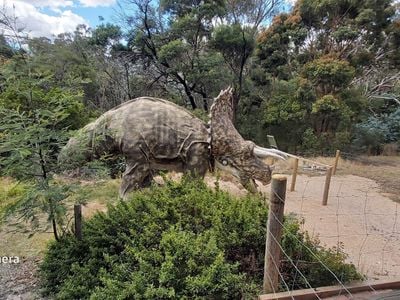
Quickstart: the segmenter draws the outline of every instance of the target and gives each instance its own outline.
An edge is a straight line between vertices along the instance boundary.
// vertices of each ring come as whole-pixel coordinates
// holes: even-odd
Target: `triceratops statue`
[[[122,198],[132,190],[148,186],[157,172],[162,170],[183,172],[202,177],[214,166],[227,171],[239,179],[242,185],[252,192],[256,191],[255,178],[264,184],[268,184],[271,179],[271,168],[260,159],[268,157],[284,159],[286,154],[278,150],[259,147],[252,142],[244,140],[233,125],[232,89],[228,88],[219,94],[210,109],[210,121],[208,125],[183,108],[163,99],[144,97],[137,98],[124,103],[106,112],[96,120],[82,128],[67,144],[61,151],[59,161],[64,165],[77,166],[83,161],[87,161],[98,158],[106,154],[111,155],[123,155],[126,160],[126,168],[123,174],[120,194]]]

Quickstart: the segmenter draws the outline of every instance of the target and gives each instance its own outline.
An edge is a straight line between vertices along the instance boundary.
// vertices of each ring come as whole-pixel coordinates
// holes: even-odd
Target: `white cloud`
[[[68,7],[74,6],[74,1],[72,0],[9,0],[11,3],[16,2],[24,3],[29,4],[40,10],[44,8],[48,8],[52,11],[59,14],[62,13],[62,9],[64,9]]]
[[[116,3],[116,0],[79,0],[80,4],[81,4],[86,7],[90,7],[105,6],[111,6]]]
[[[23,2],[31,5],[38,8],[43,8],[47,7],[53,9],[57,9],[62,8],[69,7],[74,5],[73,0],[16,0],[19,2]],[[13,2],[12,0],[10,1]]]
[[[48,15],[40,11],[40,7],[48,7],[48,3],[51,3],[53,8],[69,6],[72,1],[62,0],[34,0],[29,3],[24,0],[10,0],[12,1],[7,1],[5,6],[8,14],[9,15],[17,17],[17,26],[24,29],[31,37],[42,37],[40,36],[51,37],[66,32],[73,32],[78,24],[88,24],[88,22],[82,17],[68,10],[60,11],[54,16]]]
[[[291,5],[293,5],[298,1],[296,0],[286,0],[284,1]]]

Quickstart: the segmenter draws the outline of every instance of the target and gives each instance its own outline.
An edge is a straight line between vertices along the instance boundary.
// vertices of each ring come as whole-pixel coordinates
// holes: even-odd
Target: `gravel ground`
[[[37,271],[39,260],[36,256],[31,258],[22,258],[19,263],[0,263],[0,300],[34,300],[45,299],[39,296],[38,280],[35,275]]]

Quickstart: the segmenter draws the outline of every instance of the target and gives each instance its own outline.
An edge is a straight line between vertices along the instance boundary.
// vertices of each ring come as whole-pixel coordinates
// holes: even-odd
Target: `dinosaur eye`
[[[224,159],[223,161],[222,159],[222,163],[225,167],[226,166],[228,165],[228,161]]]

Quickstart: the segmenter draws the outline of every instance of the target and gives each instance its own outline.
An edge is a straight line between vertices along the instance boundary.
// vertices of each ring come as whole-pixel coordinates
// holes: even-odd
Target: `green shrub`
[[[400,143],[400,108],[399,108],[390,114],[384,114],[379,117],[371,116],[363,122],[356,125],[355,127],[354,148],[364,151],[368,151],[370,155],[371,154],[381,154],[384,144],[391,143]]]
[[[165,187],[157,187],[134,193],[129,202],[120,202],[114,206],[109,206],[108,213],[99,213],[83,224],[83,241],[78,241],[69,236],[51,244],[41,266],[42,283],[45,293],[52,294],[59,299],[154,299],[238,299],[242,297],[248,298],[260,291],[262,281],[265,240],[265,228],[268,212],[263,199],[257,196],[250,196],[235,198],[224,192],[211,190],[201,181],[192,181],[185,179],[180,183],[167,182]],[[307,247],[315,252],[317,257],[323,260],[344,281],[360,278],[352,265],[344,264],[341,252],[321,249],[316,242],[309,239],[300,232],[298,224],[294,219],[287,219],[283,242],[285,249],[293,258],[311,263],[303,271],[310,276],[310,281],[320,284],[330,284],[334,283],[328,272],[318,263],[316,258],[307,252]],[[282,264],[285,269],[281,270],[296,287],[305,287],[304,283],[295,279],[296,275],[291,265]]]

